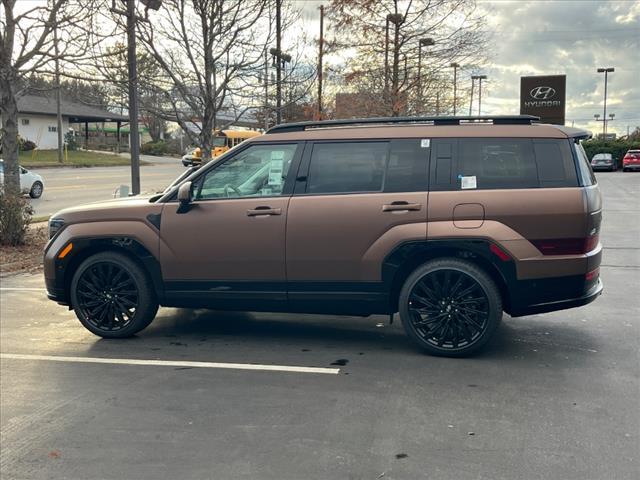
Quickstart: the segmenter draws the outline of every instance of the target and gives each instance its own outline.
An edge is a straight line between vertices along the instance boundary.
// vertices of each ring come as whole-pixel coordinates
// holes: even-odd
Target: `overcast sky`
[[[586,127],[595,132],[601,131],[602,123],[593,120],[594,113],[602,114],[604,83],[603,75],[596,72],[597,67],[615,67],[616,71],[609,75],[607,113],[615,113],[616,120],[609,124],[608,130],[626,134],[627,126],[640,126],[640,0],[479,0],[479,7],[488,13],[487,30],[494,33],[492,59],[482,73],[488,74],[488,85],[483,84],[482,114],[519,114],[519,77],[528,75],[567,74],[567,125]],[[318,6],[329,1],[297,0],[303,11],[305,30],[311,35],[319,29],[319,17]],[[466,75],[460,82],[471,82]]]

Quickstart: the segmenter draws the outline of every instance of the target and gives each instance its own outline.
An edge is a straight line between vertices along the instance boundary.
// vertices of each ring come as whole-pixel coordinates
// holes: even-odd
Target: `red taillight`
[[[591,281],[597,278],[598,278],[599,274],[599,267],[589,272],[585,275],[585,281]]]
[[[540,251],[544,255],[571,255],[584,254],[593,250],[598,244],[599,238],[597,234],[584,238],[572,238],[556,239],[534,240],[531,241]]]
[[[491,252],[501,259],[503,261],[509,261],[511,258],[508,253],[507,253],[499,247],[496,245],[492,243],[489,248]]]

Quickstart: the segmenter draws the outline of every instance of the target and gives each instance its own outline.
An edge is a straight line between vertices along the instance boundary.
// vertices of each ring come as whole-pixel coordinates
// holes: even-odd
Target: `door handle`
[[[269,206],[259,206],[254,209],[247,210],[247,216],[260,216],[277,215],[281,215],[281,208],[273,208]]]
[[[418,211],[422,209],[422,204],[416,203],[409,203],[405,201],[396,201],[389,204],[384,204],[382,208],[383,212],[406,211]]]

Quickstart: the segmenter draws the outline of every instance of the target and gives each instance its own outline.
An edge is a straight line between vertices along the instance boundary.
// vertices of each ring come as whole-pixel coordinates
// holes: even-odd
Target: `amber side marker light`
[[[63,259],[72,249],[73,247],[73,243],[69,243],[59,254],[58,257],[59,259]]]

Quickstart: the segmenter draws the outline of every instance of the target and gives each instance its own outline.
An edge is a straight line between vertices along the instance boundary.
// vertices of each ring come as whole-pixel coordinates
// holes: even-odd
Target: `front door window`
[[[195,186],[194,196],[195,200],[206,200],[222,198],[262,197],[277,196],[281,195],[288,172],[297,147],[296,143],[284,145],[255,145],[248,148],[227,161],[223,164],[207,172]]]

